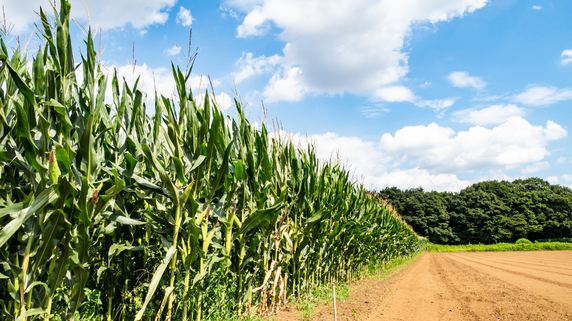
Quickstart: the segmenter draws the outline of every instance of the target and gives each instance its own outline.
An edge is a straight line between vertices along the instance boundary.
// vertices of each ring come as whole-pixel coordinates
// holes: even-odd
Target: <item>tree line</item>
[[[520,238],[526,238],[531,240],[572,237],[572,190],[566,186],[554,185],[537,177],[511,181],[487,181],[474,184],[456,193],[447,192],[425,191],[421,188],[402,190],[395,187],[387,188],[374,193],[387,199],[408,224],[420,235],[428,238],[430,242],[440,244],[492,244],[502,242],[513,242]]]

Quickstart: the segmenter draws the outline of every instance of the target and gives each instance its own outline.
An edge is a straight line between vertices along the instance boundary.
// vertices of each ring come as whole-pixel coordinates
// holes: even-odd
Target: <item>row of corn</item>
[[[338,163],[318,161],[312,147],[299,148],[286,138],[269,134],[265,125],[259,131],[248,121],[239,102],[235,101],[238,116],[234,119],[223,114],[207,93],[199,104],[187,86],[191,68],[172,70],[176,85],[176,99],[157,95],[149,97],[134,84],[102,72],[89,29],[79,64],[74,60],[70,32],[70,4],[64,0],[51,18],[40,10],[44,44],[30,61],[18,50],[8,50],[3,34],[0,52],[0,318],[4,320],[197,320],[214,318],[225,308],[237,316],[271,313],[291,298],[301,298],[316,285],[358,279],[371,264],[417,252],[424,243],[391,209],[353,182],[348,171]]]

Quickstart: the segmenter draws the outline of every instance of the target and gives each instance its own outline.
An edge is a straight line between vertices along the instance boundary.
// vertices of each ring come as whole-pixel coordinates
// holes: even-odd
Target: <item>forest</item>
[[[492,244],[502,242],[513,242],[521,238],[532,240],[567,238],[572,236],[572,189],[559,185],[552,185],[548,182],[538,178],[528,178],[511,181],[487,181],[474,184],[457,193],[445,192],[425,191],[421,188],[403,190],[393,187],[376,192],[380,196],[387,199],[408,224],[420,235],[428,238],[430,242],[438,244]]]

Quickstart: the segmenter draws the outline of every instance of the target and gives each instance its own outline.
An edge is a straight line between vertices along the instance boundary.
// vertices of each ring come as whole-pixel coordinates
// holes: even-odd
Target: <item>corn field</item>
[[[220,319],[223,310],[237,317],[274,313],[286,300],[300,299],[316,285],[359,279],[371,264],[415,253],[425,244],[393,210],[353,181],[349,172],[340,163],[318,161],[312,146],[296,147],[292,141],[269,134],[264,123],[258,131],[247,118],[243,107],[236,99],[237,119],[224,115],[207,91],[200,104],[187,85],[192,68],[171,67],[176,84],[176,99],[155,94],[151,97],[115,74],[105,76],[95,52],[92,29],[88,29],[79,64],[74,60],[70,32],[70,4],[64,0],[51,18],[41,9],[43,44],[31,60],[17,49],[8,49],[2,34],[0,54],[0,319],[5,320],[189,320]],[[82,70],[83,80],[77,80],[78,68]],[[109,82],[112,93],[106,93]]]

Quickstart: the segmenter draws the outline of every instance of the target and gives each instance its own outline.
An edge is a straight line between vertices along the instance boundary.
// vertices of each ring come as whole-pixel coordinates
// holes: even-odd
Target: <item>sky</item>
[[[190,34],[192,29],[191,52],[197,55],[189,85],[196,96],[212,86],[219,105],[231,117],[237,115],[231,100],[237,96],[243,103],[253,124],[267,121],[270,131],[274,130],[273,120],[277,120],[283,130],[302,146],[310,140],[315,144],[318,156],[324,160],[339,157],[366,188],[377,190],[394,186],[405,189],[421,187],[428,190],[457,192],[478,181],[538,177],[552,183],[572,187],[572,149],[569,128],[572,124],[572,2],[567,0],[287,0],[178,1],[174,0],[71,0],[73,23],[72,36],[78,56],[86,36],[79,26],[91,25],[101,39],[101,59],[107,70],[116,70],[131,84],[137,76],[151,99],[155,88],[166,96],[172,95],[174,84],[171,74],[171,62],[185,68],[188,59]],[[50,1],[40,0],[0,0],[12,33],[6,38],[10,47],[24,46],[33,34],[39,8],[52,12]],[[34,35],[27,46],[29,55],[34,55],[41,40]]]

